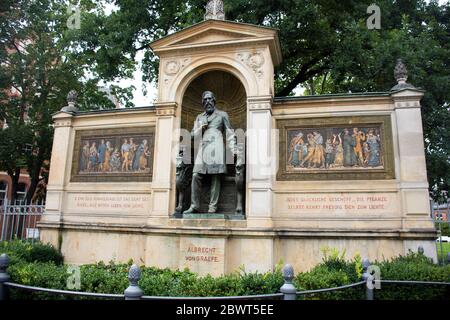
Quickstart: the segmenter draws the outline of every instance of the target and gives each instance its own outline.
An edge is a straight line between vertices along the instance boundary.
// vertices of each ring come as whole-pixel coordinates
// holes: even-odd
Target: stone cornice
[[[421,107],[420,102],[420,101],[424,94],[424,90],[412,89],[405,89],[403,90],[397,91],[392,93],[391,96],[394,102],[394,108],[397,109],[402,109],[419,108]]]
[[[73,118],[74,116],[70,113],[63,112],[59,112],[53,115],[54,126],[55,128],[62,127],[71,127],[72,125]]]
[[[311,106],[311,104],[323,104],[328,106],[333,105],[339,104],[348,105],[349,103],[354,104],[362,104],[366,105],[369,104],[371,105],[379,103],[392,103],[392,99],[390,98],[389,94],[383,93],[375,93],[371,94],[338,94],[328,95],[306,96],[284,97],[275,97],[273,103],[273,108],[281,108],[290,107],[291,105],[300,106],[300,105]]]
[[[62,111],[58,111],[52,115],[52,117],[54,120],[59,119],[69,119],[73,117],[74,115],[74,114]]]
[[[240,227],[210,227],[206,229],[201,227],[194,227],[178,226],[170,227],[139,225],[121,224],[79,223],[65,223],[39,222],[37,227],[47,229],[71,230],[94,231],[98,231],[146,234],[150,235],[159,234],[167,236],[186,235],[197,235],[208,236],[227,237],[231,236],[263,238],[333,238],[359,238],[366,239],[375,238],[396,239],[400,240],[411,239],[424,239],[426,238],[434,240],[436,236],[436,231],[431,229],[398,230],[400,229],[384,230],[385,229],[376,230],[354,230],[322,229],[310,230],[279,228],[247,228],[246,226]],[[244,224],[246,220],[238,220]],[[180,219],[172,219],[175,221],[180,221]]]
[[[272,108],[273,97],[269,95],[265,96],[259,96],[249,97],[247,98],[248,110],[252,111],[267,110],[271,110]]]
[[[156,115],[159,116],[174,116],[176,112],[178,105],[176,102],[156,102],[155,105],[156,111]]]

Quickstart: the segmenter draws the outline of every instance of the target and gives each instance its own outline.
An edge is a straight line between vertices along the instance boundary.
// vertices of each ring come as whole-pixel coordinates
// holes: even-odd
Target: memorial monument
[[[423,91],[407,83],[407,69],[400,60],[395,69],[396,86],[383,93],[352,93],[315,96],[274,97],[274,69],[283,59],[276,29],[224,20],[223,4],[216,0],[209,3],[204,21],[153,42],[149,47],[160,59],[157,102],[151,107],[82,112],[75,108],[76,94],[70,93],[69,106],[54,115],[55,130],[45,213],[39,225],[42,241],[52,243],[61,249],[68,263],[90,263],[100,261],[134,261],[145,265],[175,269],[187,267],[197,273],[217,275],[232,272],[243,266],[246,271],[270,271],[280,260],[291,263],[297,271],[307,270],[321,261],[321,248],[330,247],[345,251],[348,259],[356,255],[379,260],[417,250],[420,244],[427,256],[436,259],[435,239],[436,233],[430,214],[420,104]],[[204,165],[204,151],[210,147],[205,158],[225,159],[225,165],[213,161]],[[205,147],[199,156],[197,142]],[[198,132],[203,139],[194,139]]]

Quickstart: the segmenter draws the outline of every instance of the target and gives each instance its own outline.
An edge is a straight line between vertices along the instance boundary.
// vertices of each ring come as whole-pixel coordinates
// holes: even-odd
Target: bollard
[[[424,254],[424,249],[422,245],[419,245],[418,249],[418,253],[422,255]]]
[[[129,270],[128,277],[130,285],[129,286],[124,292],[125,300],[140,300],[143,294],[143,291],[139,288],[138,283],[141,277],[141,272],[139,267],[135,264],[133,264],[130,268]]]
[[[362,261],[363,272],[362,276],[362,280],[367,282],[366,283],[366,300],[374,300],[374,291],[373,293],[374,288],[373,284],[374,280],[374,277],[368,271],[368,269],[370,265],[370,261],[366,258],[365,257]]]
[[[282,271],[285,282],[281,288],[280,287],[280,292],[283,293],[283,300],[296,300],[296,289],[292,282],[292,281],[294,277],[294,272],[293,268],[290,264],[286,264],[283,268]]]
[[[7,270],[9,263],[9,258],[6,254],[2,254],[1,256],[0,254],[0,301],[7,300],[7,296],[8,292],[7,293],[7,288],[4,284],[4,283],[9,281],[10,280],[10,276],[8,275]]]

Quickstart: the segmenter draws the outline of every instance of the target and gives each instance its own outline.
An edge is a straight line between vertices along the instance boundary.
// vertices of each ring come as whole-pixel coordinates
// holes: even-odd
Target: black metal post
[[[366,285],[366,300],[374,300],[374,285],[373,287],[374,277],[368,271],[368,269],[370,265],[370,261],[366,258],[362,261],[363,272],[362,276],[362,280],[366,282],[365,287]]]
[[[8,298],[8,289],[4,284],[4,283],[9,281],[10,280],[10,276],[8,275],[7,270],[9,263],[9,258],[6,254],[2,254],[1,256],[0,254],[0,301],[7,300]]]
[[[294,277],[294,272],[293,268],[290,264],[286,264],[283,268],[282,271],[285,282],[281,288],[280,287],[280,292],[283,293],[283,300],[296,300],[296,289],[292,282],[292,281]]]

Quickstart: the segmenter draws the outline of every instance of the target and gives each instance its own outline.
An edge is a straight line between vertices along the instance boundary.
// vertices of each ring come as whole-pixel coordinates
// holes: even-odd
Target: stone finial
[[[293,265],[287,264],[283,267],[282,271],[283,277],[284,278],[286,282],[291,283],[294,277],[294,270],[292,266]]]
[[[67,96],[67,101],[68,105],[62,108],[61,111],[71,113],[75,113],[79,110],[78,109],[76,106],[76,101],[78,96],[77,91],[73,90],[70,90]]]
[[[297,291],[295,287],[292,282],[294,278],[294,270],[292,266],[293,265],[287,264],[283,267],[282,272],[282,274],[285,282],[284,283],[280,289],[280,292],[283,293],[283,299],[286,300],[296,300],[296,293]]]
[[[222,0],[209,0],[206,6],[206,12],[204,18],[204,20],[212,19],[221,20],[225,20],[224,6]]]
[[[369,260],[370,259],[365,258],[362,260],[362,264],[363,272],[366,272],[368,268],[371,264]]]
[[[406,83],[408,75],[408,71],[405,64],[404,64],[402,59],[397,59],[397,61],[396,65],[394,69],[394,76],[398,83]]]
[[[394,86],[391,90],[391,91],[395,91],[407,88],[414,88],[414,86],[406,82],[408,77],[408,71],[402,59],[397,59],[397,61],[396,65],[394,69],[394,76],[398,84]]]
[[[70,90],[67,96],[67,101],[69,106],[75,106],[78,95],[76,90]]]
[[[139,288],[138,283],[141,277],[141,271],[139,267],[135,264],[133,264],[130,268],[128,273],[129,287],[124,291],[124,295],[126,300],[140,300],[143,294],[143,291]]]
[[[129,270],[128,277],[130,284],[136,286],[141,277],[141,271],[139,267],[135,264],[133,264],[130,268]]]

